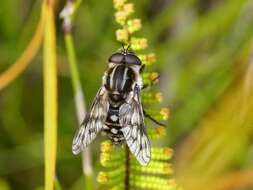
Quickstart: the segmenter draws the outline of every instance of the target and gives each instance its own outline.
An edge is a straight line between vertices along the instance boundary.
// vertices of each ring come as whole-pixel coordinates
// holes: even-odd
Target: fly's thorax
[[[113,67],[109,67],[105,75],[104,74],[104,79],[103,79],[105,87],[111,95],[116,97],[114,98],[123,98],[124,100],[124,94],[126,94],[133,90],[133,83],[135,83],[136,77],[137,79],[135,71],[130,67],[124,64],[118,64]]]
[[[135,88],[135,84],[138,84],[137,85],[141,90],[143,86],[143,83],[142,78],[140,72],[142,65],[129,65],[129,66],[133,71],[135,74],[135,83],[134,82],[133,86],[134,84],[133,89]]]
[[[118,66],[118,64],[111,62],[108,63],[108,68],[112,68],[116,66],[117,64]]]

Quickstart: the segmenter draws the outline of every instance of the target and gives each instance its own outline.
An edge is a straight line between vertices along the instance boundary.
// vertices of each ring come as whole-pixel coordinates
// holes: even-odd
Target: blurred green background
[[[144,28],[139,32],[149,40],[149,51],[156,53],[157,57],[157,64],[153,67],[161,74],[161,80],[157,87],[163,94],[164,99],[163,104],[171,109],[172,114],[167,126],[167,134],[165,144],[174,148],[175,154],[173,162],[177,181],[185,190],[217,189],[240,190],[253,189],[253,58],[253,0],[135,0],[136,16],[142,19]],[[8,86],[0,92],[0,190],[15,189],[23,190],[36,189],[43,185],[43,108],[42,57],[41,52],[24,73]],[[85,0],[78,11],[75,19],[73,34],[77,53],[78,65],[86,101],[89,106],[101,83],[101,78],[106,67],[106,62],[109,56],[121,46],[115,39],[115,30],[117,26],[114,20],[114,13],[112,1]],[[64,44],[61,21],[57,16],[57,40],[59,92],[59,122],[57,168],[57,176],[64,189],[79,189],[80,185],[78,180],[82,174],[81,158],[73,156],[71,152],[71,142],[78,124],[76,117],[70,76]],[[15,62],[26,46],[33,34],[37,24],[41,7],[41,0],[12,0],[1,2],[0,11],[0,74]],[[97,147],[100,141],[95,141],[92,146],[92,151],[94,168],[97,172],[100,166],[97,158],[99,153]],[[66,1],[59,0],[56,7],[56,16],[61,11]]]

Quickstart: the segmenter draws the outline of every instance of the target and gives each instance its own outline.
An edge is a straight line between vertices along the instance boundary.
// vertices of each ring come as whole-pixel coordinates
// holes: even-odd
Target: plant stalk
[[[68,0],[64,9],[62,13],[63,23],[64,37],[68,60],[69,65],[72,84],[74,96],[75,105],[77,117],[80,126],[82,123],[86,113],[85,99],[84,96],[77,65],[76,53],[73,41],[72,33],[72,19],[73,15],[77,9],[81,2],[81,0],[74,1],[70,0]],[[93,185],[92,181],[93,171],[91,160],[90,148],[85,148],[82,153],[82,160],[83,172],[85,180],[85,189],[93,189]]]
[[[44,91],[44,146],[45,168],[45,190],[53,190],[54,188],[56,160],[57,140],[57,127],[58,123],[57,116],[58,118],[57,81],[57,72],[56,49],[56,43],[55,24],[53,6],[52,0],[49,4],[46,0],[43,5],[43,9],[44,13],[43,15],[45,18],[44,35],[43,64],[43,69]]]
[[[130,177],[130,151],[126,143],[125,148],[126,157],[125,166],[126,169],[125,174],[125,190],[130,190],[130,183],[129,185]]]

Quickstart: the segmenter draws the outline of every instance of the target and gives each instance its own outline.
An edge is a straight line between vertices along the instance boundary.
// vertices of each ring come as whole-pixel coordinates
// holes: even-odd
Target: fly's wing
[[[151,158],[150,142],[147,136],[145,128],[143,112],[141,102],[139,96],[139,91],[137,91],[133,96],[128,103],[124,103],[120,108],[119,113],[119,121],[122,126],[123,126],[122,131],[127,144],[129,148],[132,153],[140,163],[142,165],[147,165],[149,162]]]
[[[82,124],[79,128],[73,140],[72,147],[72,151],[74,154],[78,154],[84,148],[88,146],[95,138],[102,128],[103,124],[106,119],[109,107],[108,96],[107,92],[103,86],[98,92],[95,98],[91,107],[90,113],[86,114],[86,116]]]

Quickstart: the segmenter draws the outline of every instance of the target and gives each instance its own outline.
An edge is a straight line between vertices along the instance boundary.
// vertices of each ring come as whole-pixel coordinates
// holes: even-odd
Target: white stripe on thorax
[[[118,67],[116,65],[113,69],[112,73],[110,75],[110,87],[112,90],[113,86],[113,80],[116,68]]]
[[[121,90],[123,91],[126,81],[127,73],[128,69],[129,68],[125,67],[123,78],[121,86]]]

